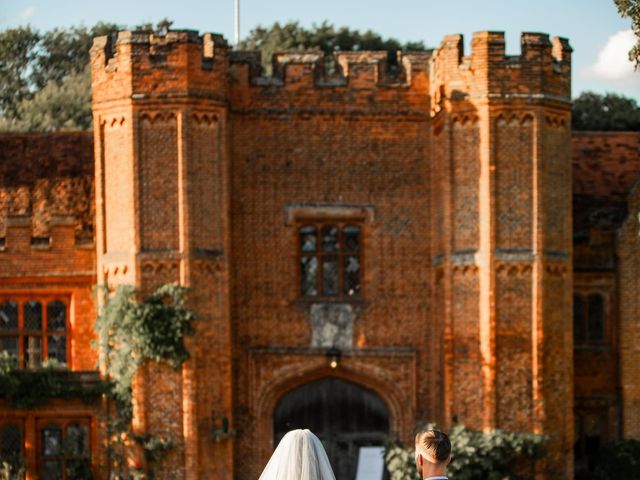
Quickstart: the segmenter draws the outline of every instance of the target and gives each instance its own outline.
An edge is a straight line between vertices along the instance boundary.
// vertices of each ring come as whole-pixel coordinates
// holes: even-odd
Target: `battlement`
[[[228,62],[228,45],[221,35],[206,33],[202,35],[192,30],[172,30],[162,34],[146,31],[120,31],[115,39],[107,36],[95,37],[91,52],[94,104],[121,98],[129,98],[133,95],[140,99],[176,97],[188,95],[207,96],[224,101],[226,90],[226,78]]]
[[[440,46],[434,53],[432,61],[432,89],[440,89],[450,93],[456,89],[458,96],[497,96],[542,95],[569,103],[571,92],[571,48],[567,39],[556,37],[550,39],[548,34],[533,32],[522,32],[520,41],[521,55],[506,56],[504,32],[476,32],[471,39],[471,55],[465,56],[462,35],[449,35],[444,38]]]
[[[418,78],[420,74],[427,75],[431,51],[419,52],[398,52],[398,75],[390,75],[388,67],[388,53],[383,51],[368,51],[338,52],[335,56],[335,70],[329,74],[325,67],[329,59],[322,51],[288,52],[276,53],[273,57],[273,75],[269,77],[264,76],[260,63],[261,59],[259,52],[233,51],[230,56],[232,78],[241,84],[257,86],[277,86],[285,88],[295,86],[338,87],[363,88],[384,87],[388,88],[399,87],[404,88],[412,86],[412,82]]]
[[[72,215],[53,215],[49,218],[45,230],[37,229],[38,219],[28,215],[12,215],[5,218],[3,231],[0,236],[3,240],[0,250],[9,253],[32,251],[56,251],[67,250],[71,248],[94,249],[93,238],[78,238],[77,233],[77,219]]]
[[[0,232],[0,277],[23,277],[36,276],[41,277],[49,275],[58,277],[69,275],[92,275],[95,268],[95,248],[92,239],[79,240],[77,233],[78,219],[72,215],[52,215],[48,220],[46,230],[38,230],[37,226],[40,221],[37,217],[30,215],[11,215],[1,219],[4,226]]]

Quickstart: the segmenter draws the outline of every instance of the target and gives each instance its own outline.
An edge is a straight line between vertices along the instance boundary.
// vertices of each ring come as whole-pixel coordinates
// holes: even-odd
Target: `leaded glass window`
[[[47,358],[56,360],[62,363],[66,363],[67,359],[66,348],[67,339],[66,332],[67,317],[66,310],[66,306],[63,302],[57,300],[47,304]]]
[[[5,301],[0,304],[0,351],[5,351],[17,358],[19,355],[19,333],[18,310],[18,304],[13,301]]]
[[[68,363],[68,334],[67,330],[68,320],[68,304],[59,299],[42,297],[38,298],[27,297],[23,298],[17,297],[5,299],[0,298],[0,352],[7,352],[16,358],[19,367],[32,368],[40,366],[45,359],[54,359],[62,363]]]
[[[0,425],[0,463],[3,467],[3,471],[9,478],[18,480],[24,478],[25,466],[23,452],[23,431],[20,424],[14,421],[10,421]]]
[[[43,480],[87,480],[91,478],[89,422],[88,420],[82,420],[70,419],[40,424],[39,468]]]
[[[303,297],[337,298],[359,296],[361,292],[361,228],[356,225],[333,223],[314,223],[303,224],[298,230],[299,240],[300,276],[300,292]]]

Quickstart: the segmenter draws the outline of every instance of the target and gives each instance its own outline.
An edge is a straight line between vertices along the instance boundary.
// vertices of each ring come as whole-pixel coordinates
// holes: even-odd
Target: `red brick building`
[[[549,436],[547,457],[535,467],[542,478],[573,476],[575,450],[578,467],[600,443],[617,437],[640,437],[640,333],[637,292],[638,264],[637,190],[633,190],[640,164],[640,136],[636,133],[571,133],[570,56],[568,41],[536,33],[523,33],[520,56],[506,56],[503,33],[474,33],[470,55],[463,55],[461,35],[448,36],[434,52],[401,54],[401,75],[389,76],[384,52],[339,52],[335,74],[327,73],[321,53],[277,54],[272,78],[260,77],[259,59],[254,53],[230,51],[221,36],[174,30],[161,37],[144,32],[121,32],[114,43],[98,37],[92,50],[94,133],[0,134],[0,348],[16,354],[25,368],[56,357],[85,380],[97,373],[98,354],[91,347],[96,306],[92,291],[95,284],[135,284],[145,293],[174,280],[191,288],[190,304],[198,312],[197,334],[188,342],[191,356],[180,372],[163,365],[148,365],[137,375],[134,391],[134,428],[169,435],[175,445],[161,465],[161,478],[256,479],[281,435],[290,428],[307,425],[324,439],[339,478],[353,478],[359,446],[380,445],[389,434],[409,442],[415,423],[431,419],[446,428],[455,420],[475,428],[538,432]],[[106,477],[106,404],[100,399],[88,404],[78,400],[56,400],[38,409],[20,410],[0,402],[0,436],[4,448],[13,445],[27,461],[29,479],[44,478],[45,468],[63,469],[72,459],[48,450],[49,441],[82,434],[97,478]]]

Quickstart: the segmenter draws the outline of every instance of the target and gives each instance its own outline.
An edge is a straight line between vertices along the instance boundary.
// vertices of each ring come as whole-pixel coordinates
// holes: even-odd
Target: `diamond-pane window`
[[[20,426],[12,423],[8,423],[0,426],[0,457],[7,458],[18,456],[22,453],[22,434]]]
[[[57,335],[47,336],[47,344],[48,350],[47,359],[54,359],[61,363],[66,363],[67,356],[66,353],[66,336]]]
[[[56,331],[66,331],[66,305],[62,302],[57,300],[52,302],[48,303],[47,308],[47,329],[49,332]]]
[[[42,454],[45,456],[56,456],[61,454],[62,448],[62,431],[60,427],[56,425],[50,425],[42,430]]]
[[[40,366],[45,359],[54,359],[62,363],[68,363],[67,355],[68,349],[67,343],[69,339],[67,330],[68,314],[68,304],[58,298],[44,298],[22,297],[4,299],[0,297],[0,352],[7,352],[16,358],[18,367],[34,368]]]
[[[344,248],[346,252],[356,252],[359,250],[360,234],[360,228],[356,226],[346,226],[344,229]]]
[[[0,339],[0,352],[7,352],[14,357],[18,358],[19,352],[19,336],[2,336]]]
[[[360,293],[360,266],[359,257],[355,256],[347,256],[345,259],[345,266],[344,270],[345,282],[344,281],[345,289],[344,293],[348,296],[357,295]]]
[[[25,303],[23,307],[24,317],[24,330],[35,331],[42,331],[42,303],[35,301],[30,301]]]
[[[339,243],[338,236],[339,230],[337,226],[330,225],[326,225],[322,227],[322,238],[323,252],[337,252],[339,249]]]
[[[334,296],[338,294],[339,272],[339,257],[325,255],[323,258],[323,294],[330,296]]]
[[[306,226],[301,228],[300,229],[300,247],[302,252],[316,252],[316,247],[317,237],[316,228],[312,226]]]
[[[41,478],[55,480],[83,480],[92,478],[90,454],[89,420],[67,419],[69,420],[57,420],[40,426],[41,438],[38,461]]]
[[[361,292],[361,227],[354,225],[345,225],[337,223],[317,223],[303,225],[299,229],[300,285],[301,296],[305,297],[342,298],[346,297],[359,296]]]
[[[16,302],[10,301],[6,301],[0,304],[0,331],[18,330],[18,306]]]
[[[66,305],[62,302],[57,300],[47,304],[47,333],[49,334],[47,337],[47,358],[56,360],[61,363],[66,363],[66,344],[67,338],[65,334],[67,318],[66,311]],[[55,335],[50,334],[55,333]]]
[[[14,421],[9,421],[5,423],[0,423],[0,478],[4,478],[20,480],[24,480],[23,432],[20,424]]]

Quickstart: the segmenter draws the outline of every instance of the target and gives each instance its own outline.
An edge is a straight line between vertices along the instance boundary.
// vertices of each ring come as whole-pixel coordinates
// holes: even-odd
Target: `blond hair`
[[[416,435],[415,442],[416,455],[420,454],[424,458],[434,463],[443,463],[449,460],[451,453],[451,444],[447,435],[439,430],[426,430],[420,432]]]

